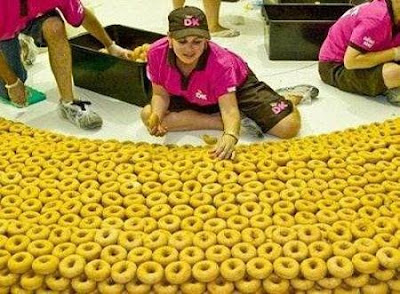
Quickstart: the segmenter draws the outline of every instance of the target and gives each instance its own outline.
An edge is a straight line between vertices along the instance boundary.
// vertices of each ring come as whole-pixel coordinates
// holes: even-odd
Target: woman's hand
[[[27,102],[26,99],[27,99],[26,95],[26,88],[23,82],[19,79],[18,79],[16,83],[12,85],[6,85],[7,91],[12,104],[18,107],[25,107]]]
[[[221,137],[219,139],[216,145],[210,150],[211,156],[211,157],[221,159],[230,159],[233,157],[234,153],[234,148],[238,141],[238,137],[236,135],[227,133],[223,133]]]
[[[167,132],[168,131],[167,128],[162,126],[161,123],[160,119],[158,115],[154,113],[151,113],[148,120],[147,124],[149,132],[151,135],[159,137],[164,136]]]

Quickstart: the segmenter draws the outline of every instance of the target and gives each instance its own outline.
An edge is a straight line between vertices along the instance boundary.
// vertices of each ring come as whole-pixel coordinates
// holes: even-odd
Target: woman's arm
[[[124,58],[129,59],[130,51],[119,46],[115,44],[106,31],[100,22],[94,14],[88,9],[84,7],[84,18],[82,24],[83,27],[98,40],[99,40],[111,55]]]
[[[381,64],[400,59],[400,53],[397,53],[399,49],[397,47],[385,50],[374,52],[363,53],[355,49],[350,46],[349,45],[345,53],[344,60],[344,65],[346,69],[361,69],[370,68]]]
[[[236,97],[236,93],[234,92],[232,93],[225,94],[219,98],[219,106],[224,128],[224,132],[218,141],[216,145],[211,151],[213,156],[222,159],[231,159],[233,151],[236,144],[238,142],[240,129],[240,113]]]
[[[152,91],[153,93],[151,101],[151,113],[148,120],[147,124],[149,129],[150,134],[156,136],[162,136],[166,134],[168,130],[165,126],[162,126],[162,122],[168,110],[170,101],[170,97],[167,91],[160,85],[152,83]]]

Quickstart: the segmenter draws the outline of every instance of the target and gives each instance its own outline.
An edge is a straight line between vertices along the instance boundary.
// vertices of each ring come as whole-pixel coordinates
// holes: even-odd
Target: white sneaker
[[[396,87],[398,88],[388,89],[384,94],[384,95],[389,103],[396,106],[400,106],[400,87]]]
[[[300,103],[311,103],[311,100],[315,99],[318,95],[319,93],[319,89],[311,85],[302,84],[295,86],[282,88],[275,90],[279,95],[284,96],[284,97],[288,95],[299,96],[301,97]]]
[[[38,54],[38,49],[34,42],[33,38],[24,34],[19,34],[18,38],[19,40],[21,51],[21,59],[24,65],[28,66],[32,65],[35,61]]]
[[[241,133],[244,134],[248,134],[256,138],[260,138],[264,137],[264,133],[262,131],[260,127],[256,122],[251,119],[247,117],[242,117],[241,122]]]
[[[94,129],[102,127],[102,118],[95,112],[89,108],[92,102],[88,101],[84,101],[76,100],[72,102],[63,103],[65,102],[60,102],[59,106],[59,110],[62,117],[68,120],[80,128],[85,129]]]

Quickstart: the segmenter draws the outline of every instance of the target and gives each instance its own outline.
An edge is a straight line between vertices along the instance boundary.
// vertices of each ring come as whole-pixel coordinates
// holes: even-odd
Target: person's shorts
[[[251,70],[246,80],[237,90],[236,93],[239,109],[243,114],[256,122],[262,130],[265,133],[287,116],[293,111],[293,107],[292,102],[279,95],[263,82],[259,81]],[[188,109],[208,114],[218,113],[220,111],[218,105],[207,106],[207,107],[197,105],[187,102],[184,98],[180,97],[172,96],[170,102],[169,111],[174,112],[179,112]]]
[[[319,62],[319,73],[322,81],[341,90],[348,92],[370,96],[376,96],[384,93],[387,89],[384,83],[382,72],[383,64],[367,69],[359,69],[349,70],[344,67],[344,64],[332,62]]]
[[[293,112],[294,108],[292,102],[279,95],[271,88],[266,84],[258,79],[252,71],[250,71],[248,76],[243,85],[239,87],[236,93],[240,111],[245,115],[256,122],[262,130],[265,133],[277,124],[284,118]]]
[[[53,10],[31,21],[28,25],[21,33],[30,36],[34,39],[36,46],[41,47],[47,47],[46,41],[45,41],[42,30],[43,24],[48,18],[56,16],[56,17],[60,17],[60,20],[62,20],[57,10]]]

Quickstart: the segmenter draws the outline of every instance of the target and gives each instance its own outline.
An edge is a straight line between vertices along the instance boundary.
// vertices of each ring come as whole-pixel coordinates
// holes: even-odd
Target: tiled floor
[[[258,77],[274,88],[304,83],[316,85],[320,90],[320,98],[309,105],[303,105],[299,107],[303,120],[300,136],[319,134],[343,129],[354,126],[383,120],[400,115],[400,109],[390,105],[382,98],[373,99],[345,93],[324,84],[320,81],[317,71],[317,62],[313,61],[304,62],[290,61],[269,61],[268,56],[264,48],[264,23],[259,10],[244,10],[244,2],[240,1],[235,3],[223,2],[221,12],[222,23],[227,26],[234,27],[241,31],[241,37],[226,39],[219,38],[214,41],[232,50],[245,58]],[[140,108],[81,88],[76,88],[77,95],[92,101],[98,113],[102,115],[105,122],[103,128],[97,131],[83,131],[58,117],[56,110],[58,96],[57,89],[49,67],[47,53],[42,53],[38,57],[33,67],[29,68],[29,84],[46,93],[48,100],[21,110],[13,107],[0,104],[0,115],[7,118],[23,122],[32,126],[81,137],[98,138],[113,138],[122,140],[143,141],[163,143],[186,143],[197,144],[201,143],[200,135],[206,132],[193,132],[171,133],[164,138],[155,138],[150,136],[140,122],[139,115]],[[166,33],[167,27],[167,15],[172,7],[171,0],[115,0],[111,1],[97,0],[85,0],[86,4],[94,9],[95,13],[104,25],[119,24],[161,33]],[[186,4],[201,6],[201,0],[188,0]],[[234,25],[238,17],[244,17],[244,25]],[[252,142],[252,138],[242,137],[241,142]],[[263,140],[272,140],[272,137],[267,137]],[[211,134],[218,134],[218,132],[207,132]]]

